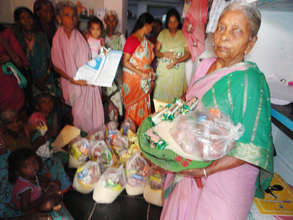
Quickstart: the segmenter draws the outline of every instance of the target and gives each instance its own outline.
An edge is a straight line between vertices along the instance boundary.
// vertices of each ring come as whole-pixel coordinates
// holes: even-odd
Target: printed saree
[[[149,79],[144,79],[139,75],[124,67],[123,68],[123,72],[122,81],[123,83],[122,88],[122,92],[123,100],[126,112],[125,113],[125,118],[129,117],[139,126],[144,119],[151,113],[150,96],[153,86],[153,82]],[[142,71],[147,74],[150,72],[152,67],[150,66],[154,58],[154,54],[153,49],[151,42],[144,38],[144,39],[137,48],[130,59],[130,63],[134,65],[138,69]]]
[[[273,152],[271,130],[271,113],[269,89],[264,76],[254,63],[248,62],[239,63],[233,66],[221,69],[206,75],[210,67],[216,59],[212,58],[201,62],[189,86],[186,97],[187,101],[194,96],[199,97],[201,106],[208,108],[213,107],[218,109],[223,113],[231,118],[234,124],[241,123],[244,127],[244,134],[236,143],[229,155],[240,159],[247,162],[241,166],[215,173],[207,178],[202,179],[204,187],[200,189],[196,185],[192,177],[183,177],[176,183],[176,179],[174,174],[168,174],[164,187],[165,191],[173,185],[176,184],[169,196],[165,200],[161,216],[161,220],[194,219],[245,219],[248,215],[254,196],[260,197],[264,197],[264,191],[271,182],[273,170]]]

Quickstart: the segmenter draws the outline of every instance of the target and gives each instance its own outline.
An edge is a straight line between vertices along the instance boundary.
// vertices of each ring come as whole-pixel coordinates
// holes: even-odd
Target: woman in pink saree
[[[61,86],[65,103],[72,106],[72,110],[74,125],[75,126],[87,132],[91,132],[100,128],[104,123],[104,114],[100,91],[101,88],[87,85],[86,81],[80,80],[76,81],[73,78],[79,67],[85,64],[90,58],[90,50],[88,44],[81,34],[75,27],[77,23],[77,10],[75,6],[72,2],[60,2],[57,6],[57,21],[61,24],[54,35],[51,52],[52,58],[52,62],[56,71],[61,75]]]
[[[172,191],[165,199],[161,216],[161,220],[246,220],[254,197],[264,197],[264,191],[271,183],[273,168],[273,151],[271,133],[271,118],[269,90],[264,76],[253,62],[244,62],[244,57],[252,48],[257,39],[257,34],[260,24],[260,13],[255,7],[246,3],[232,3],[223,12],[214,35],[214,49],[216,57],[203,60],[198,67],[189,86],[186,96],[187,101],[196,96],[200,99],[200,106],[216,108],[230,117],[234,124],[241,123],[244,128],[244,133],[235,143],[233,149],[225,156],[212,162],[208,167],[183,171],[177,175],[168,173],[164,188],[165,192]],[[198,187],[193,177],[202,178],[203,188]]]

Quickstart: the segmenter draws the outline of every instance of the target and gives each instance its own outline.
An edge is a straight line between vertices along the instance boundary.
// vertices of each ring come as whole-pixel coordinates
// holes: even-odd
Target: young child
[[[51,181],[47,178],[41,182],[42,179],[39,175],[41,164],[41,159],[31,150],[27,148],[21,148],[14,151],[9,155],[8,160],[8,177],[10,182],[14,184],[12,192],[12,201],[18,209],[26,213],[32,213],[40,211],[58,211],[62,208],[61,203],[62,200],[60,188],[60,184],[55,181]]]
[[[74,80],[74,77],[79,67],[80,67],[90,60],[90,50],[88,44],[80,32],[76,29],[77,21],[77,7],[70,1],[62,2],[58,2],[56,10],[56,16],[60,25],[55,34],[53,40],[51,52],[52,61],[54,68],[61,76],[61,85],[64,99],[66,104],[72,106],[73,125],[87,132],[95,131],[102,127],[104,123],[104,112],[100,92],[100,88],[96,86],[89,86],[85,80]]]
[[[97,56],[98,56],[100,48],[103,46],[105,46],[105,41],[103,37],[102,39],[102,34],[104,29],[102,21],[98,18],[94,16],[95,17],[91,17],[91,18],[88,22],[88,26],[89,36],[87,40],[91,50],[92,58],[94,58]]]

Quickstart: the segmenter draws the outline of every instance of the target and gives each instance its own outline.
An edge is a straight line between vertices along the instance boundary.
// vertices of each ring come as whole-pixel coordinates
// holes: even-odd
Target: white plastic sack
[[[146,180],[146,175],[145,177],[144,171],[147,165],[147,164],[146,160],[142,157],[139,151],[136,151],[129,159],[126,163],[126,177],[127,175],[126,191],[128,195],[139,195],[143,193]]]
[[[77,191],[84,194],[89,193],[93,190],[101,174],[100,167],[99,169],[99,164],[95,161],[88,161],[83,165],[78,168],[75,174],[73,184],[73,188]]]
[[[113,202],[123,190],[125,186],[125,181],[126,183],[123,165],[118,168],[109,168],[104,172],[95,186],[93,194],[93,198],[97,203],[101,203],[108,204]]]

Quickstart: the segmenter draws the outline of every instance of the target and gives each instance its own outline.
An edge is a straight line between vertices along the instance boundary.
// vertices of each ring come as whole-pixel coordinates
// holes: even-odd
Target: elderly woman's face
[[[109,15],[105,21],[106,27],[108,30],[110,30],[114,31],[118,23],[115,16],[111,15],[110,16]]]
[[[33,27],[33,18],[28,12],[24,11],[20,14],[19,21],[19,22],[22,27],[25,31],[31,31]]]
[[[66,31],[72,31],[75,27],[77,23],[77,15],[74,10],[70,7],[64,7],[62,11],[61,17],[58,17],[58,21],[61,22],[61,23],[63,27]]]
[[[176,32],[179,25],[179,22],[175,16],[171,16],[169,19],[168,23],[168,27],[169,31],[174,32]]]
[[[233,64],[242,61],[244,57],[244,55],[248,53],[252,47],[254,43],[251,46],[251,41],[250,37],[251,35],[250,24],[247,18],[243,12],[239,10],[233,11],[228,11],[223,14],[220,19],[218,23],[217,29],[214,35],[214,51],[217,57],[223,59],[226,63]]]

